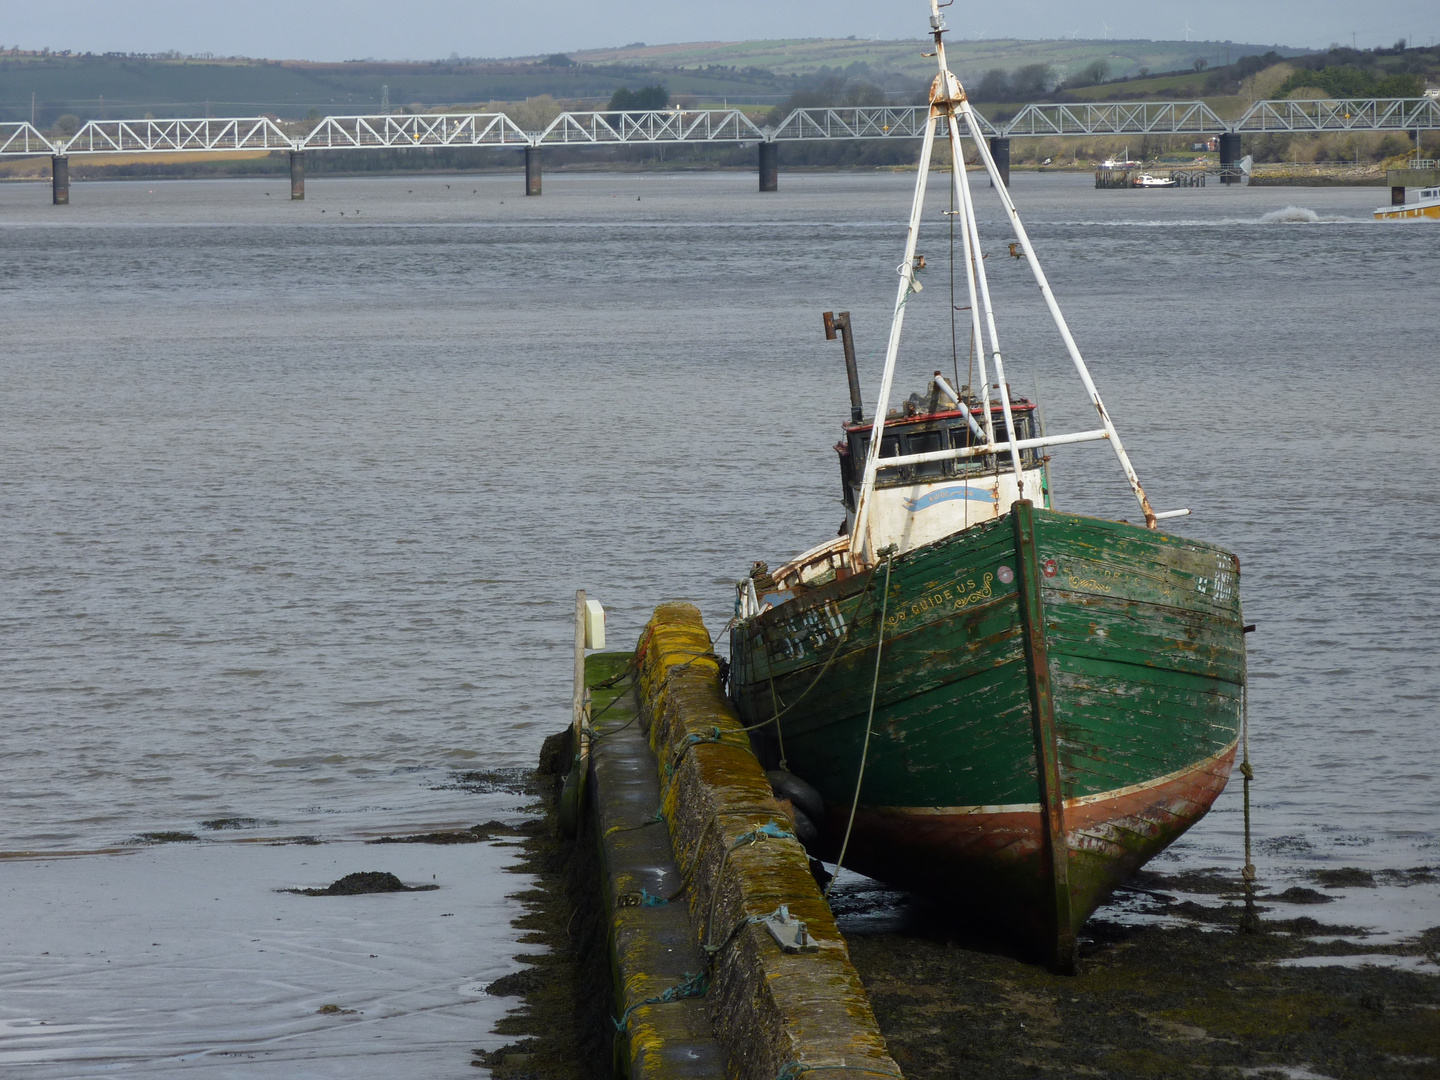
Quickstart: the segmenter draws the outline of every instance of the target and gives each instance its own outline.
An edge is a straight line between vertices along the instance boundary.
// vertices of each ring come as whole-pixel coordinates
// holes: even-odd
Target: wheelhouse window
[[[886,458],[968,447],[980,442],[962,419],[948,417],[937,423],[896,425],[900,430],[886,429],[883,435],[876,486],[887,487],[941,481],[945,479],[990,474],[997,472],[995,455],[921,463],[898,467],[885,467],[883,463]],[[848,436],[850,474],[859,484],[869,446],[869,432],[858,432]],[[1014,410],[1018,439],[1035,438],[1035,424],[1032,410]],[[1035,468],[1040,464],[1040,450],[1031,448],[1021,451],[1022,468]],[[997,413],[994,417],[995,440],[1003,444],[1009,439],[1002,417]],[[997,468],[1001,472],[1009,471],[1009,454],[1002,454]]]

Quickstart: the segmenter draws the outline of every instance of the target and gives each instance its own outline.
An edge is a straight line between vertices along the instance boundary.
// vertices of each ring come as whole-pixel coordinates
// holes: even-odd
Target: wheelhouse
[[[968,387],[961,390],[961,403],[940,399],[933,389],[928,401],[914,394],[902,410],[892,410],[883,429],[876,488],[889,488],[1010,474],[1013,470],[1009,455],[989,455],[887,467],[882,462],[887,458],[983,445],[985,440],[977,436],[975,428],[985,430],[984,405],[969,396]],[[873,430],[873,421],[844,424],[844,438],[835,446],[841,469],[842,497],[848,510],[853,513]],[[1034,402],[1013,395],[1010,402],[1018,440],[1038,437]],[[1008,443],[1010,435],[999,402],[992,405],[991,416],[996,443]],[[1034,447],[1021,450],[1022,469],[1027,470],[1041,466],[1041,452]],[[967,412],[975,426],[966,420]]]

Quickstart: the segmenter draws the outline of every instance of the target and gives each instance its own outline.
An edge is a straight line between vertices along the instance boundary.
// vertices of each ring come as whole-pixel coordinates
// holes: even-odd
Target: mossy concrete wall
[[[1388,170],[1386,176],[1386,183],[1392,187],[1420,188],[1440,186],[1440,169],[1417,169],[1408,168]]]
[[[675,861],[686,879],[691,927],[699,945],[712,955],[707,1006],[715,1033],[726,1056],[728,1075],[738,1080],[775,1080],[803,1075],[808,1080],[855,1080],[859,1077],[899,1077],[901,1073],[888,1052],[846,944],[811,873],[805,851],[793,836],[774,837],[759,831],[791,833],[791,823],[750,748],[749,738],[720,685],[718,661],[698,610],[689,604],[671,603],[658,607],[639,642],[639,703],[659,772],[662,810],[673,841]],[[806,923],[816,951],[786,954],[764,926],[748,920],[773,913],[781,905]]]
[[[653,902],[678,892],[684,884],[664,822],[655,821],[661,793],[654,761],[634,711],[634,697],[624,690],[599,686],[623,674],[629,667],[630,654],[598,654],[586,658],[586,681],[593,689],[595,734],[591,754],[593,819],[587,824],[598,842],[601,895],[608,932],[616,1006],[615,1066],[631,1080],[711,1080],[723,1074],[723,1055],[715,1039],[701,992],[706,959],[697,945],[684,904]]]

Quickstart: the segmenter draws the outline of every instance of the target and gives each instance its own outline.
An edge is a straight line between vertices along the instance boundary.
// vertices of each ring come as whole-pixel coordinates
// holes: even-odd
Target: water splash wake
[[[1268,224],[1275,223],[1319,223],[1322,219],[1315,211],[1305,208],[1291,205],[1280,209],[1269,212],[1261,216],[1260,223]]]

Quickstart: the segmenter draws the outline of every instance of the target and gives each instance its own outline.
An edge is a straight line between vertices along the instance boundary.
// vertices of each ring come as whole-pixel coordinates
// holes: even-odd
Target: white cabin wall
[[[997,476],[982,476],[898,487],[875,488],[871,493],[872,500],[867,523],[867,551],[876,552],[894,543],[903,552],[921,547],[966,528],[1002,516],[1021,495],[1013,473],[1003,473]],[[1036,468],[1023,471],[1024,496],[1037,505],[1049,509],[1049,501],[1043,487],[1043,469]],[[847,521],[853,528],[854,513],[847,513]]]

